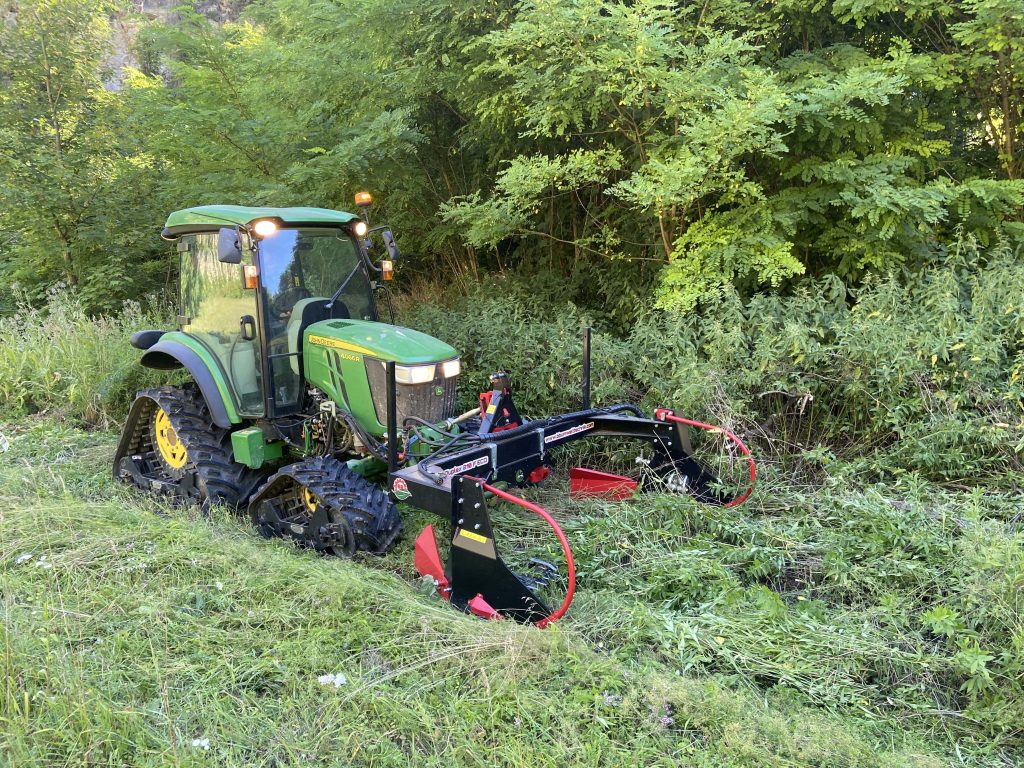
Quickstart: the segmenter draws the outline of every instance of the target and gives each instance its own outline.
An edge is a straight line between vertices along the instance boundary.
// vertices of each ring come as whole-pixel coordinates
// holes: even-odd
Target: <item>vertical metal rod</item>
[[[389,360],[386,364],[387,401],[386,406],[388,472],[392,473],[398,470],[397,429],[397,392],[395,362]]]
[[[582,385],[582,410],[588,410],[591,406],[591,327],[585,327],[583,337],[583,365],[582,374],[583,378]]]

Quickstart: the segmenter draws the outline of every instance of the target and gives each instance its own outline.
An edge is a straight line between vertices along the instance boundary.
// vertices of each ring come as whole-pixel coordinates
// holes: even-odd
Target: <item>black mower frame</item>
[[[457,607],[468,612],[476,596],[500,614],[524,622],[539,623],[551,616],[551,610],[529,589],[529,579],[515,575],[500,558],[495,545],[483,486],[501,482],[516,487],[531,487],[546,477],[550,468],[550,451],[573,441],[595,437],[634,439],[652,444],[653,453],[647,469],[677,491],[684,491],[703,502],[718,505],[730,504],[734,497],[717,491],[718,478],[693,457],[687,425],[677,422],[672,411],[659,408],[655,418],[647,418],[636,405],[622,404],[598,408],[590,408],[590,329],[585,329],[584,338],[582,411],[530,421],[475,436],[470,446],[426,458],[409,467],[400,468],[394,363],[386,364],[388,490],[394,500],[405,502],[448,519],[452,527],[451,554],[446,576],[450,589],[449,599]],[[497,382],[488,402],[505,404],[517,415],[505,374],[494,374],[491,382]]]

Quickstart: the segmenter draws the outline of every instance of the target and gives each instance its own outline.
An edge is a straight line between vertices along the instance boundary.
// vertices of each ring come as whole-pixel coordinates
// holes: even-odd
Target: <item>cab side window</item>
[[[256,291],[244,289],[242,266],[252,263],[250,253],[245,251],[241,264],[224,264],[217,259],[217,232],[183,236],[179,241],[181,280],[181,301],[182,329],[200,341],[216,359],[226,376],[240,414],[246,416],[263,416],[264,404],[259,359],[258,339],[243,340],[240,324],[244,316],[256,317]]]

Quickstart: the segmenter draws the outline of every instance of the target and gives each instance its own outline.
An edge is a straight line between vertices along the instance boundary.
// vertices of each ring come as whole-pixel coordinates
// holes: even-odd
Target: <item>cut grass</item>
[[[602,593],[599,580],[583,592],[570,621],[545,632],[504,622],[488,623],[455,612],[409,580],[409,534],[398,553],[383,560],[336,561],[255,537],[246,524],[221,512],[206,520],[190,509],[170,509],[114,485],[107,469],[114,438],[38,422],[0,427],[8,446],[0,474],[0,571],[4,686],[0,690],[0,753],[13,765],[553,765],[936,766],[950,763],[945,748],[881,721],[863,721],[803,704],[785,693],[730,689],[720,679],[679,675],[679,667],[642,651],[644,621],[663,632],[650,608],[622,594]],[[344,684],[321,683],[321,675],[343,673]]]

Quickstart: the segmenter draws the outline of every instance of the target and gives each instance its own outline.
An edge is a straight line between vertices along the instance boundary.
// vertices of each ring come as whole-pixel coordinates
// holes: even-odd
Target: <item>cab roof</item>
[[[185,233],[215,230],[225,226],[248,225],[257,219],[276,218],[286,225],[340,226],[345,225],[359,218],[356,214],[328,209],[309,207],[278,208],[272,207],[251,207],[231,205],[207,205],[178,210],[168,216],[163,233],[164,236],[173,238]]]

